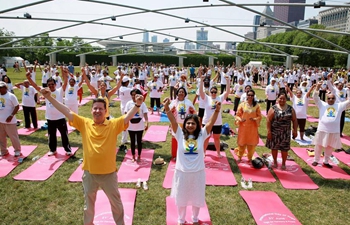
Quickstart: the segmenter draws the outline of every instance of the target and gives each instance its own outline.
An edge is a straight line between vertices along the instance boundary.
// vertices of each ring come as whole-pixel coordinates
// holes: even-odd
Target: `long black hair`
[[[254,108],[256,106],[257,102],[255,99],[255,91],[252,89],[251,89],[247,92],[247,96],[251,91],[253,94],[253,104],[252,104]]]
[[[182,130],[184,135],[184,139],[187,140],[188,140],[190,134],[189,133],[186,129],[186,124],[189,119],[193,119],[196,124],[196,128],[193,134],[195,140],[199,137],[201,130],[201,126],[199,121],[199,117],[195,114],[188,114],[185,119],[184,121]]]
[[[187,92],[185,88],[183,87],[179,87],[181,88],[178,88],[176,92],[176,96],[178,96],[179,91],[182,90],[184,91],[185,96],[184,97],[188,96],[187,95]]]

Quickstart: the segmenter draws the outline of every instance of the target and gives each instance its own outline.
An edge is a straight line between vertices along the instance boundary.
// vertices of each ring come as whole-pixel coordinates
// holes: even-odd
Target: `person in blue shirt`
[[[193,83],[195,78],[196,78],[195,71],[195,69],[192,63],[191,66],[189,70],[190,70],[190,79],[191,85]]]
[[[68,69],[69,73],[74,74],[74,65],[73,67],[72,62],[69,62],[69,64]]]

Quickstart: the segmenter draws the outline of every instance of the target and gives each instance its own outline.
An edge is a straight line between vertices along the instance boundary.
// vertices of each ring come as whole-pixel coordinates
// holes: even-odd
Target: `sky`
[[[254,13],[245,10],[237,7],[226,6],[222,7],[214,7],[217,5],[227,4],[217,0],[210,0],[206,2],[199,0],[151,0],[147,1],[135,0],[100,0],[101,2],[116,3],[133,8],[75,0],[55,0],[3,13],[4,10],[36,2],[40,2],[42,0],[0,0],[1,10],[0,8],[0,28],[14,32],[16,36],[29,36],[71,25],[77,24],[77,22],[71,22],[34,20],[34,18],[48,18],[61,20],[65,19],[85,21],[107,18],[103,20],[97,20],[98,24],[85,24],[51,32],[48,34],[53,37],[71,37],[76,36],[94,38],[107,38],[124,36],[123,40],[141,42],[143,37],[142,33],[133,34],[137,32],[142,32],[143,29],[152,30],[165,28],[184,27],[180,29],[171,29],[160,31],[162,34],[149,32],[149,41],[153,35],[158,35],[158,42],[162,42],[164,38],[168,38],[171,42],[176,40],[173,36],[179,37],[179,41],[190,40],[195,40],[198,27],[186,28],[187,27],[199,25],[195,21],[211,25],[252,25],[253,21]],[[208,27],[208,39],[213,42],[224,41],[243,41],[243,38],[237,36],[231,33],[242,35],[252,31],[252,27],[225,27],[223,31]],[[180,17],[180,18],[174,18],[164,15],[150,12],[126,16],[119,16],[125,14],[139,12],[140,8],[152,10],[190,6],[194,6],[211,5],[215,6],[204,8],[199,8],[181,9],[162,11],[164,13]],[[315,9],[312,7],[307,7],[305,11],[305,19],[317,16],[318,12],[328,8]],[[264,3],[269,2],[266,0],[232,0],[230,1],[238,4],[243,3]],[[326,1],[326,4],[343,4],[349,1],[339,0]],[[17,19],[15,17],[23,18],[23,13],[30,13],[33,19]],[[262,12],[265,6],[251,6],[249,8]],[[179,48],[183,48],[184,43],[179,43],[174,45]],[[182,18],[187,18],[193,21],[189,23],[185,23]],[[306,3],[313,4],[317,0],[306,0]],[[109,24],[120,25],[125,27],[113,27],[105,24]],[[109,18],[114,15],[117,17],[115,22]],[[15,19],[5,19],[1,17],[14,17]],[[221,43],[221,49],[225,45]],[[87,42],[92,40],[84,40]]]

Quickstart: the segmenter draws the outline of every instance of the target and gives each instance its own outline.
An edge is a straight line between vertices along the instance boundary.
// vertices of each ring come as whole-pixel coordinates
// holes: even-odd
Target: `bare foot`
[[[277,162],[273,164],[272,167],[274,168],[278,168],[278,166]]]
[[[137,162],[141,162],[141,160],[140,155],[137,159]]]
[[[224,157],[220,154],[217,154],[218,159],[219,158],[223,158]]]
[[[281,168],[281,170],[286,170],[286,166],[284,165],[282,165]]]

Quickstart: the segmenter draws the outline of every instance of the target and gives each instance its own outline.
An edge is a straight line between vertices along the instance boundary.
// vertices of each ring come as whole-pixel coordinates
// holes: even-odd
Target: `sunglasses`
[[[336,98],[327,98],[327,100],[334,100]]]
[[[215,91],[211,91],[211,94],[217,94],[217,92]]]
[[[253,97],[254,97],[254,95],[248,95],[246,96]]]

